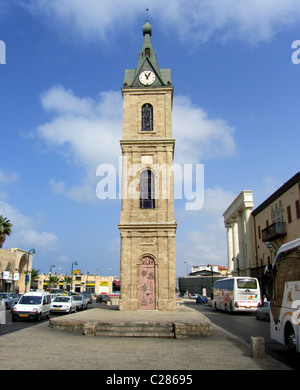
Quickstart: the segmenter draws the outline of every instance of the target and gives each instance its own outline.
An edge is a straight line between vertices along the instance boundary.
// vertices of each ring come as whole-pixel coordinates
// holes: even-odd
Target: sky
[[[102,179],[97,168],[107,164],[114,167],[118,181],[121,150],[119,142],[122,137],[122,88],[125,69],[135,69],[143,41],[142,27],[147,17],[145,8],[149,8],[149,21],[152,26],[152,42],[160,68],[170,68],[174,87],[173,116],[173,136],[176,141],[174,162],[179,165],[202,166],[204,205],[196,210],[187,210],[187,199],[174,199],[175,217],[178,224],[176,236],[176,276],[186,275],[193,265],[217,264],[225,266],[227,262],[227,244],[223,213],[242,190],[252,190],[255,208],[299,170],[300,40],[300,2],[296,0],[126,0],[0,0],[0,151],[0,213],[13,223],[12,233],[3,244],[3,248],[36,249],[32,267],[47,273],[54,264],[53,272],[69,273],[75,260],[80,271],[104,275],[120,275],[120,239],[119,228],[121,204],[120,195],[113,199],[99,199],[96,188]],[[195,174],[192,188],[201,188]]]

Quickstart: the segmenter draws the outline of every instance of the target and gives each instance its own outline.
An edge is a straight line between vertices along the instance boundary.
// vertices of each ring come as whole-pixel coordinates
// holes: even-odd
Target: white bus
[[[272,268],[273,290],[272,297],[270,301],[270,328],[271,338],[286,346],[290,349],[300,352],[300,238],[281,246],[274,260]]]
[[[213,290],[213,298],[212,302],[215,309],[225,310],[229,312],[244,311],[256,312],[257,308],[261,303],[261,298],[260,287],[257,279],[252,277],[233,277],[221,279],[215,282]]]

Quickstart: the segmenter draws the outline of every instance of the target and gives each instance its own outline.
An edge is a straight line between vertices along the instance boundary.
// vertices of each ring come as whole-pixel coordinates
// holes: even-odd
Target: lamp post
[[[27,268],[25,278],[25,294],[27,291],[27,285],[29,281],[28,269],[29,265],[29,258],[30,254],[34,254],[36,253],[35,249],[32,249],[27,252]]]
[[[239,259],[237,257],[233,257],[232,259],[233,263],[235,260],[237,263],[237,267],[238,277],[239,275],[239,270],[240,272],[239,263]]]
[[[71,279],[71,285],[70,292],[72,292],[73,286],[73,267],[74,265],[78,265],[78,264],[76,261],[72,263]]]
[[[50,267],[49,274],[49,279],[48,288],[50,291],[50,280],[52,273],[52,269],[55,268],[55,265],[53,265]]]
[[[188,262],[184,262],[186,265],[187,263],[187,277],[188,275],[188,265],[189,263]]]
[[[210,264],[208,264],[207,267],[210,267],[211,271],[211,295],[210,293],[212,299],[213,293],[213,266]]]

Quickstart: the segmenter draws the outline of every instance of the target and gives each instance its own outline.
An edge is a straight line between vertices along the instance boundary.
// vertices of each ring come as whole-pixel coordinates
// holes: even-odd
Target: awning
[[[115,286],[120,286],[120,281],[118,280],[114,280],[113,283]]]

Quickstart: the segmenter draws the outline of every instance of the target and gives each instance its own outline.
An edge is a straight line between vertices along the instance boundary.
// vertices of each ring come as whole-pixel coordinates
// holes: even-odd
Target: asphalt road
[[[254,314],[242,313],[228,313],[216,310],[208,305],[197,304],[192,301],[186,305],[200,311],[216,325],[237,337],[245,342],[250,344],[250,337],[263,337],[265,340],[265,348],[267,354],[285,364],[292,369],[296,370],[300,370],[300,354],[288,351],[285,346],[281,345],[270,337],[270,323],[263,320],[257,320]]]
[[[6,310],[5,315],[6,319],[5,324],[0,324],[0,336],[6,334],[23,329],[24,328],[30,327],[35,325],[39,323],[39,322],[32,320],[20,321],[12,322],[11,318],[11,314],[9,310]],[[99,308],[101,304],[94,303],[88,305],[88,309],[94,308],[97,307]],[[50,321],[47,319],[42,319],[41,322]],[[56,315],[51,313],[51,317],[53,317],[58,316]],[[62,315],[63,314],[58,314],[58,315]]]
[[[232,314],[218,311],[208,305],[196,304],[192,299],[191,302],[186,304],[190,307],[200,311],[216,325],[237,337],[243,341],[250,344],[250,337],[254,336],[259,337],[263,337],[265,340],[266,353],[276,359],[285,364],[292,369],[296,370],[300,370],[300,354],[295,353],[291,353],[282,345],[271,339],[270,335],[269,322],[260,320],[256,320],[255,315],[243,313],[236,313]],[[6,310],[6,324],[0,324],[0,336],[9,333],[20,330],[24,328],[36,325],[37,321],[22,321],[12,322],[10,312]],[[97,308],[106,307],[104,304],[93,303],[88,305],[88,310],[97,307]],[[44,319],[40,322],[49,321]]]

